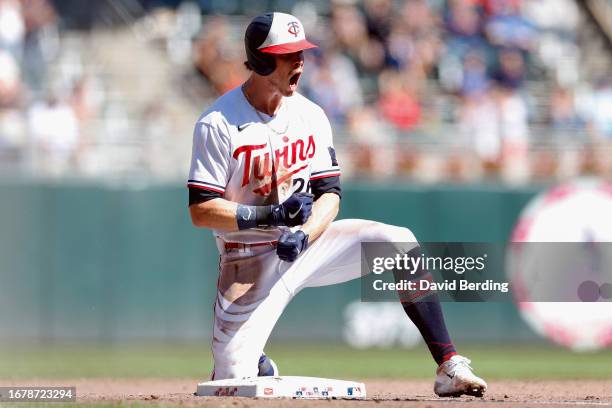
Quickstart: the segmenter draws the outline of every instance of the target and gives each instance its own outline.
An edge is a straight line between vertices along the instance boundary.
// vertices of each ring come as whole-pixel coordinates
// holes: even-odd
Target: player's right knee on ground
[[[244,327],[231,319],[232,315],[228,315],[223,318],[218,315],[219,310],[215,308],[215,320],[213,334],[212,350],[214,361],[214,380],[249,377],[257,376],[258,370],[258,361],[262,350],[255,345],[255,339],[248,339],[241,335],[241,331]]]
[[[247,353],[242,350],[239,352],[231,352],[225,347],[213,344],[214,370],[214,380],[251,377],[256,377],[258,374],[258,361],[260,353]]]

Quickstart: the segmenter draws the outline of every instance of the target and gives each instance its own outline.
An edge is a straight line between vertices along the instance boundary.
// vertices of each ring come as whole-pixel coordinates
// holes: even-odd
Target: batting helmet
[[[316,47],[317,46],[306,40],[304,30],[300,21],[295,17],[289,14],[275,12],[264,14],[256,17],[251,21],[245,32],[245,46],[247,58],[247,66],[260,75],[265,76],[271,74],[276,67],[275,60],[272,54],[283,54],[292,53]]]

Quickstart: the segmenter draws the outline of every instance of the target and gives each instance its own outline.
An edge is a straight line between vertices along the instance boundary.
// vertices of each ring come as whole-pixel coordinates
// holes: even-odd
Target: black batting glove
[[[306,192],[299,193],[295,193],[282,203],[278,205],[272,206],[270,225],[280,226],[282,225],[291,227],[294,226],[303,225],[311,215],[314,195]]]
[[[307,247],[309,236],[302,231],[300,229],[294,233],[289,231],[283,233],[278,240],[277,247],[277,254],[281,260],[288,262],[294,262],[302,251],[303,252]]]

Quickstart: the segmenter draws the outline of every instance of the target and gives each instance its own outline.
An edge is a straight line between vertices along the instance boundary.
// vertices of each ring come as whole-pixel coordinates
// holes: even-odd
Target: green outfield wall
[[[187,209],[187,191],[182,185],[114,185],[97,183],[3,183],[0,188],[0,341],[56,342],[69,340],[102,342],[198,340],[209,341],[218,257],[211,233],[192,228]],[[496,186],[434,186],[359,184],[345,184],[340,218],[365,218],[409,227],[421,241],[506,241],[519,212],[538,189],[515,189]],[[273,339],[341,340],[346,304],[359,298],[359,282],[352,282],[332,287],[308,289],[299,294],[286,311],[273,334]],[[509,303],[444,303],[449,327],[458,341],[530,341],[536,338],[521,321],[513,305]]]

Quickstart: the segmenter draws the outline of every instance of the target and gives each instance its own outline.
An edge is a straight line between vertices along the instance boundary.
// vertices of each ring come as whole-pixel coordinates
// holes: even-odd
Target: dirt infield
[[[474,406],[481,407],[519,407],[545,405],[550,406],[612,406],[612,380],[600,381],[586,380],[564,381],[530,381],[502,380],[490,382],[488,392],[484,398],[438,398],[432,393],[432,381],[414,380],[365,380],[369,399],[365,401],[343,401],[271,400],[224,397],[220,398],[210,398],[196,397],[192,394],[195,390],[198,379],[144,379],[69,379],[60,381],[56,380],[0,381],[0,385],[7,386],[60,385],[77,387],[78,402],[95,405],[102,403],[111,403],[131,404],[140,402],[147,405],[206,406],[245,408],[290,407],[295,408],[342,407],[356,404],[361,408],[409,406],[419,408],[430,408],[447,407],[458,404],[462,407]]]

